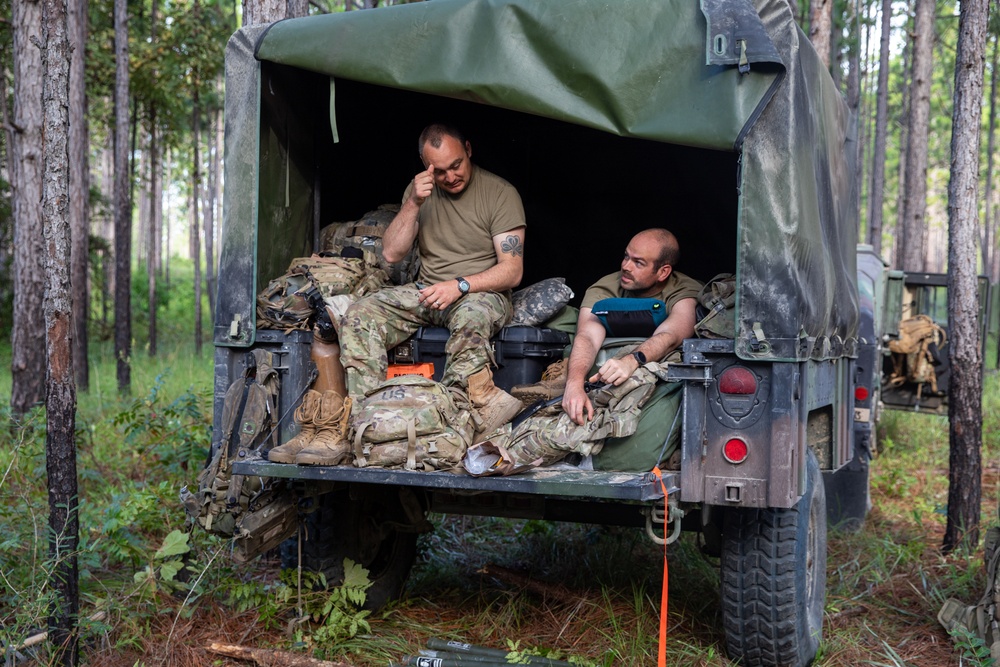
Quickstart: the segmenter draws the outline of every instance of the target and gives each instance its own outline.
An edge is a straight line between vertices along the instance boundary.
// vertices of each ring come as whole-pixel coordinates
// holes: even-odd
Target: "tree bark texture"
[[[873,155],[868,213],[868,240],[877,255],[881,256],[885,177],[885,169],[888,123],[888,82],[890,66],[890,40],[891,32],[892,0],[882,0],[882,5],[880,49]]]
[[[219,156],[215,143],[217,122],[220,115],[220,109],[212,109],[211,116],[212,120],[211,127],[207,132],[206,143],[209,148],[207,152],[209,166],[204,193],[203,205],[206,289],[207,293],[210,317],[214,314],[215,298],[215,280],[216,272],[214,254],[215,224],[215,196],[219,167]]]
[[[809,37],[822,62],[829,70],[831,57],[832,24],[833,0],[812,0],[810,11],[810,22]]]
[[[901,237],[903,260],[902,269],[910,271],[921,271],[925,270],[926,254],[924,240],[927,183],[928,141],[933,52],[935,0],[916,0],[914,28],[912,36],[913,48],[913,70],[910,88],[910,106],[905,189],[903,197],[903,227]]]
[[[89,139],[84,65],[86,56],[87,24],[87,0],[69,0],[68,25],[71,53],[69,88],[69,154],[70,164],[69,215],[72,243],[70,280],[73,306],[73,353],[75,377],[77,390],[86,392],[89,388],[88,341],[89,295],[88,273],[89,251]]]
[[[243,26],[264,23],[268,23],[292,17],[305,16],[308,12],[308,0],[242,0]]]
[[[46,463],[49,509],[49,558],[54,563],[49,586],[55,594],[51,602],[48,629],[55,664],[73,667],[78,663],[78,625],[79,601],[77,550],[79,532],[76,457],[74,434],[76,400],[72,351],[72,306],[69,269],[71,250],[69,207],[70,166],[68,149],[70,50],[67,27],[67,0],[43,0],[43,34],[41,47],[44,66],[43,102],[44,110],[44,178],[42,216],[46,249],[44,301],[47,363],[46,384]]]
[[[202,286],[200,252],[199,217],[199,205],[201,184],[200,153],[200,111],[197,76],[195,79],[195,85],[193,103],[192,132],[193,156],[192,183],[191,193],[192,199],[192,215],[191,234],[194,275],[194,304],[195,354],[200,357],[202,353]]]
[[[157,313],[156,281],[157,264],[156,257],[156,238],[159,232],[157,225],[157,202],[160,196],[157,178],[157,163],[159,159],[157,140],[156,113],[156,106],[152,104],[149,110],[150,120],[149,152],[150,158],[150,167],[148,219],[147,270],[147,284],[149,311],[148,342],[148,354],[151,358],[157,355]]]
[[[114,110],[115,118],[114,157],[115,298],[115,354],[117,365],[117,385],[120,394],[127,395],[131,392],[130,361],[131,349],[131,314],[130,301],[131,279],[131,218],[129,170],[129,94],[128,23],[126,0],[114,0],[114,11],[116,69]]]
[[[947,552],[964,543],[970,550],[978,545],[981,504],[982,376],[978,311],[976,246],[978,219],[978,189],[980,138],[988,0],[963,0],[961,4],[955,74],[955,90],[951,152],[951,177],[948,190],[949,240],[948,303],[950,335],[948,348],[951,371],[949,386],[949,486],[947,523],[943,546]]]
[[[45,287],[43,258],[45,254],[41,213],[43,173],[43,74],[40,41],[42,37],[42,5],[36,0],[22,0],[13,3],[14,97],[12,147],[12,174],[14,233],[12,364],[11,408],[17,416],[45,400],[45,349],[37,343],[46,326],[43,299]]]

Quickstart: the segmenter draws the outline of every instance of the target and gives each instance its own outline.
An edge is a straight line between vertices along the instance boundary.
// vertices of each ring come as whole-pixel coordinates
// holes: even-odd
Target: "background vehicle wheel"
[[[814,660],[821,639],[826,580],[826,511],[824,487],[816,457],[809,450],[807,465],[807,486],[803,496],[795,507],[788,509],[729,509],[724,515],[721,581],[723,623],[729,657],[745,665],[804,667]]]
[[[302,561],[305,569],[324,573],[330,586],[337,586],[343,579],[343,561],[346,557],[368,569],[372,584],[367,593],[366,609],[376,610],[399,597],[415,559],[417,534],[430,529],[419,497],[409,488],[390,488],[360,484],[345,486],[318,498],[319,508],[306,516],[302,547]],[[293,537],[282,545],[282,567],[296,568],[298,559],[298,543]]]

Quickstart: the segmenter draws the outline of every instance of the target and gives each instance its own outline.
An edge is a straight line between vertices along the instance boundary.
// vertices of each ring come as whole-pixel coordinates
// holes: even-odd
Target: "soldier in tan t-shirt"
[[[401,261],[416,243],[421,266],[417,282],[382,290],[351,305],[342,321],[340,335],[348,392],[357,406],[366,393],[385,381],[388,361],[386,352],[424,325],[443,326],[450,330],[442,383],[466,388],[479,417],[481,432],[488,432],[507,421],[522,408],[520,402],[493,385],[488,341],[508,322],[512,314],[510,291],[522,281],[525,217],[519,194],[507,181],[471,163],[471,143],[454,127],[436,124],[424,129],[418,143],[421,160],[427,168],[416,175],[405,191],[400,211],[383,234],[383,253],[388,262]]]
[[[620,271],[604,277],[588,289],[581,303],[576,333],[566,373],[566,384],[561,407],[580,426],[594,417],[594,408],[584,390],[585,380],[621,385],[644,361],[659,361],[694,334],[696,299],[701,286],[699,282],[673,270],[679,258],[679,245],[673,234],[665,229],[654,228],[645,230],[634,236],[626,248]],[[607,360],[593,377],[586,378],[607,335],[603,324],[592,312],[593,305],[600,300],[613,297],[658,298],[666,304],[669,316],[655,329],[653,334],[628,355]]]

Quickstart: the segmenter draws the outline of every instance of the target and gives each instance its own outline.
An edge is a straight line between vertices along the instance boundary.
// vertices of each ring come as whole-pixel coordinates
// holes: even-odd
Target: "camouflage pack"
[[[375,292],[388,284],[388,277],[381,268],[369,265],[363,257],[353,257],[312,255],[311,257],[293,259],[286,274],[273,280],[257,297],[257,328],[271,328],[287,331],[311,328],[312,317],[316,313],[306,294],[313,287],[324,300],[338,296],[349,295],[356,298]]]
[[[223,403],[221,438],[213,443],[209,460],[197,479],[197,491],[191,492],[185,485],[180,492],[180,498],[190,518],[210,532],[239,540],[254,532],[258,539],[253,545],[254,551],[276,545],[295,530],[295,509],[282,492],[282,482],[274,478],[250,477],[232,474],[232,463],[259,455],[266,456],[266,450],[276,445],[275,427],[278,418],[275,412],[279,388],[278,375],[272,364],[272,354],[257,348],[247,355],[244,375],[231,384]],[[259,543],[260,535],[268,535],[267,544]],[[253,555],[245,549],[241,553],[247,558]],[[252,523],[256,530],[250,531],[246,523]]]
[[[889,342],[888,346],[893,359],[893,370],[889,378],[889,386],[897,386],[907,381],[922,385],[929,382],[932,392],[937,392],[937,379],[934,367],[941,363],[938,357],[939,350],[946,344],[947,339],[944,329],[938,325],[928,315],[918,315],[901,321],[899,325],[899,338]]]
[[[694,328],[697,336],[702,338],[733,339],[735,335],[735,315],[736,285],[735,275],[731,273],[723,273],[714,277],[705,284],[699,293],[697,301],[696,314],[698,321]]]
[[[601,388],[587,393],[594,406],[594,418],[583,425],[576,425],[558,405],[540,412],[513,428],[509,424],[493,433],[488,441],[493,444],[491,451],[501,452],[504,459],[496,468],[497,472],[483,472],[477,469],[476,474],[510,474],[511,468],[521,471],[531,467],[550,465],[560,461],[572,452],[585,456],[601,452],[606,438],[619,438],[633,434],[638,426],[641,408],[652,394],[660,375],[665,375],[659,364],[651,363],[636,370],[630,378],[620,385]]]
[[[399,206],[394,204],[383,204],[375,210],[367,212],[358,221],[334,223],[323,228],[320,233],[320,247],[322,251],[340,255],[345,248],[354,248],[363,252],[365,261],[371,266],[382,269],[393,284],[399,285],[409,283],[416,279],[420,267],[415,245],[403,260],[394,264],[387,262],[384,257],[382,240],[385,231],[399,210]]]
[[[967,605],[954,598],[947,599],[937,616],[940,623],[957,641],[964,644],[968,642],[968,638],[961,637],[962,634],[972,635],[982,641],[985,646],[989,648],[992,661],[1000,661],[1000,527],[994,526],[987,531],[985,540],[983,561],[986,572],[986,584],[983,595],[975,605]]]
[[[472,439],[474,426],[468,399],[461,390],[448,387],[420,375],[405,375],[389,379],[366,395],[353,419],[353,443],[356,467],[371,466],[414,470],[449,469],[458,465]]]

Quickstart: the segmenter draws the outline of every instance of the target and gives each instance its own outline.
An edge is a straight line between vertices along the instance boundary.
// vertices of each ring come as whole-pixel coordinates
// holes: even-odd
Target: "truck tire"
[[[795,507],[788,509],[728,509],[724,516],[721,572],[722,615],[727,648],[730,658],[744,665],[775,667],[804,667],[814,660],[821,639],[826,579],[826,513],[824,487],[815,454],[808,451],[806,491]]]
[[[412,490],[359,484],[346,486],[318,497],[319,508],[306,516],[302,540],[302,563],[305,570],[323,572],[331,588],[343,582],[343,562],[346,557],[368,569],[371,583],[364,608],[374,611],[399,598],[416,556],[417,536],[429,525],[423,517],[423,510]],[[298,543],[293,537],[282,546],[282,567],[296,568],[298,559]],[[407,520],[413,515],[413,505],[419,506],[420,521]]]

